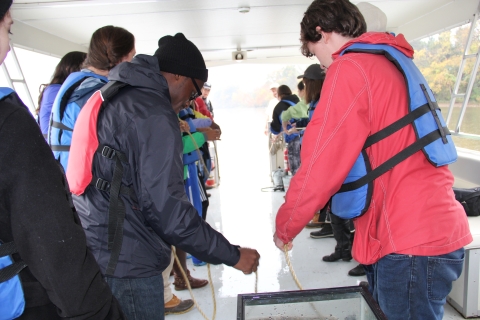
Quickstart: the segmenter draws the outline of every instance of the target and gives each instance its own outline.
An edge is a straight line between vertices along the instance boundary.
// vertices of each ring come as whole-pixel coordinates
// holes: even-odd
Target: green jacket
[[[297,104],[289,108],[282,113],[281,118],[282,122],[287,121],[293,118],[295,119],[308,118],[308,111],[309,105],[305,103],[305,101],[304,100],[300,100]]]

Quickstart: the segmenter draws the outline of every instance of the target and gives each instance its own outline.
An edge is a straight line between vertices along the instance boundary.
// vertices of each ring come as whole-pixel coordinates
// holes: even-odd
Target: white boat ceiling
[[[14,45],[59,57],[72,50],[86,51],[91,34],[97,29],[106,25],[114,25],[123,27],[135,34],[137,53],[153,54],[156,49],[158,40],[161,36],[181,32],[197,45],[202,52],[208,66],[224,65],[234,63],[231,53],[240,49],[247,52],[248,63],[310,63],[299,52],[299,25],[304,13],[311,1],[307,0],[118,0],[81,0],[77,1],[47,0],[42,1],[24,0],[16,0],[11,8],[15,22],[12,39]],[[387,31],[404,34],[408,40],[417,39],[469,22],[479,5],[479,0],[374,0],[368,1],[383,10],[388,18]],[[239,8],[249,7],[249,13],[241,13]],[[351,1],[356,4],[362,1]]]

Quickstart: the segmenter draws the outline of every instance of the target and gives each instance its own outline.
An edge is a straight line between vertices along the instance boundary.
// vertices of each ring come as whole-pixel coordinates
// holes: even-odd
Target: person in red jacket
[[[327,72],[319,103],[304,135],[301,153],[301,166],[290,183],[285,202],[277,212],[274,242],[282,250],[285,244],[291,249],[293,240],[314,215],[340,188],[362,150],[366,138],[406,115],[408,109],[409,97],[404,77],[394,64],[383,55],[360,53],[339,54],[352,43],[384,44],[396,48],[408,57],[413,58],[413,49],[401,34],[397,36],[386,33],[366,32],[366,24],[358,8],[347,0],[315,0],[305,12],[301,25],[302,53],[306,56],[316,56]],[[420,150],[373,181],[373,191],[368,211],[354,220],[356,233],[352,251],[354,259],[365,265],[370,290],[388,319],[442,319],[444,305],[453,281],[461,274],[464,256],[464,246],[472,241],[466,216],[460,204],[455,200],[452,188],[454,178],[447,166],[434,167]],[[413,127],[409,125],[365,150],[373,169],[414,142],[416,137]]]
[[[195,110],[208,117],[213,120],[213,116],[212,115],[208,109],[203,99],[202,100],[202,96],[200,96],[195,99]]]

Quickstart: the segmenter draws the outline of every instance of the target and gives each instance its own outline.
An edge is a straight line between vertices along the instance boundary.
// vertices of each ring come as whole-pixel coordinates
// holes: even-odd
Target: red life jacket
[[[87,187],[91,184],[93,179],[92,170],[92,164],[94,155],[98,151],[103,153],[107,150],[99,150],[99,145],[97,131],[97,127],[98,115],[104,102],[112,98],[122,87],[126,86],[126,84],[118,81],[112,81],[93,94],[84,106],[78,116],[72,137],[72,141],[70,149],[70,156],[66,175],[72,193],[76,195],[80,195],[84,193]],[[99,181],[93,181],[95,184]]]
[[[69,164],[67,168],[67,179],[72,193],[76,195],[82,195],[92,180],[92,165],[93,157],[98,148],[99,143],[97,133],[97,126],[98,114],[104,100],[100,90],[93,94],[81,110],[77,119],[75,129],[72,136],[72,142],[70,150]]]

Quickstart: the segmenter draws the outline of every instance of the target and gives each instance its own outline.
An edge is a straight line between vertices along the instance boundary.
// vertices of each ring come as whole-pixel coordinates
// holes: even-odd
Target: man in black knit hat
[[[130,188],[130,194],[118,196],[125,206],[125,217],[123,225],[123,239],[117,265],[113,272],[104,277],[120,303],[128,319],[164,319],[163,283],[162,272],[170,263],[171,244],[203,260],[215,264],[224,263],[248,274],[256,271],[260,255],[256,250],[243,248],[230,244],[227,239],[203,221],[187,198],[184,187],[182,155],[183,149],[177,114],[189,100],[193,100],[201,93],[200,89],[208,77],[208,71],[199,49],[179,32],[174,36],[165,36],[158,41],[158,49],[153,56],[138,55],[130,62],[121,63],[109,72],[109,80],[128,84],[107,102],[98,117],[97,130],[99,143],[125,155],[127,161],[122,160],[123,171],[122,186]],[[88,245],[105,275],[111,254],[108,248],[108,212],[110,194],[94,187],[88,187],[82,195],[76,197],[76,203],[88,241]],[[95,177],[112,178],[116,162],[98,155],[93,158],[92,172]]]

